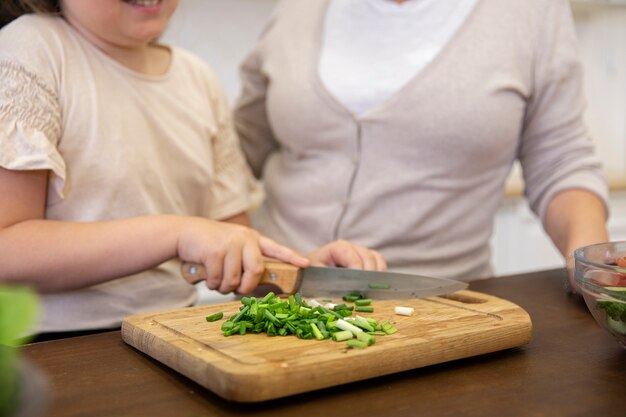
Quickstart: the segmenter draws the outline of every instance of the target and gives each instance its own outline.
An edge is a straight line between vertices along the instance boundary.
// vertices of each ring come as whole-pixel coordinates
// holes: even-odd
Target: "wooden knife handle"
[[[301,280],[301,272],[300,268],[289,264],[274,260],[266,259],[264,262],[265,269],[259,284],[270,284],[276,286],[285,294],[293,294],[300,288]],[[189,262],[183,262],[181,266],[181,274],[189,283],[194,284],[207,278],[206,268],[203,265]]]

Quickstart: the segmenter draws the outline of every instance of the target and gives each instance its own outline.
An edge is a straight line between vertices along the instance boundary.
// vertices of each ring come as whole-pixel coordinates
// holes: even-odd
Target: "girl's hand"
[[[337,267],[343,267],[353,269],[360,269],[378,271],[387,271],[387,265],[383,256],[378,252],[345,240],[337,240],[326,245],[307,255],[311,262],[311,265]]]
[[[250,228],[235,224],[198,218],[193,218],[182,227],[178,242],[178,255],[182,260],[202,264],[206,268],[207,274],[206,284],[209,289],[217,290],[224,295],[231,292],[244,293],[249,293],[256,288],[264,271],[263,257],[269,257],[301,267],[306,267],[310,265],[309,260],[290,249],[279,244]]]

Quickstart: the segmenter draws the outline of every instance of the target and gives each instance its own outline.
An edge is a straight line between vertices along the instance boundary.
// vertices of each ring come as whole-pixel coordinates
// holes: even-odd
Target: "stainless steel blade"
[[[300,291],[304,297],[333,297],[342,296],[354,292],[362,293],[366,298],[381,299],[395,299],[418,298],[448,294],[468,287],[467,283],[453,280],[401,273],[366,271],[341,268],[309,267],[302,270],[302,283]],[[381,289],[369,288],[373,284],[389,284],[389,289]]]

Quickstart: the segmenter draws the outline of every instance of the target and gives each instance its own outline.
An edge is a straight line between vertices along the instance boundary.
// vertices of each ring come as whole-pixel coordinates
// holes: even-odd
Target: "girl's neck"
[[[106,47],[96,46],[113,59],[131,70],[148,75],[163,75],[168,71],[171,60],[171,50],[164,46],[155,43],[135,48]]]
[[[96,36],[89,31],[76,24],[72,24],[72,20],[68,20],[69,24],[82,35],[85,39],[104,53],[122,65],[134,71],[148,75],[163,75],[168,71],[171,60],[171,50],[164,46],[154,43],[137,44],[131,46],[117,45],[102,39]]]

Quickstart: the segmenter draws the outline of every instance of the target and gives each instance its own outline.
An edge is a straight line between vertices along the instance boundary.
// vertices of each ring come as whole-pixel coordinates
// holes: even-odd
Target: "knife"
[[[359,293],[368,298],[377,299],[397,299],[418,298],[449,294],[469,287],[467,283],[443,278],[438,278],[402,273],[372,271],[340,268],[311,266],[306,268],[301,268],[277,261],[264,260],[265,270],[259,283],[275,285],[285,294],[292,294],[299,291],[304,297],[340,297],[355,292]],[[183,262],[181,268],[182,276],[190,283],[194,284],[207,278],[205,267],[196,263]]]

